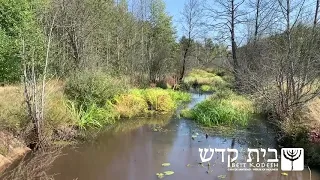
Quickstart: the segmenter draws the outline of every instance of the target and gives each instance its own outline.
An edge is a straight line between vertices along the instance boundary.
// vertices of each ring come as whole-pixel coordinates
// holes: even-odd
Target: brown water
[[[157,116],[157,117],[137,119],[121,122],[111,129],[102,134],[93,142],[87,143],[75,149],[71,148],[64,149],[66,154],[58,159],[54,164],[49,173],[56,174],[55,180],[70,180],[74,179],[83,180],[155,180],[159,178],[155,174],[169,170],[174,171],[173,175],[164,177],[164,179],[173,180],[188,179],[192,180],[201,179],[216,180],[221,179],[234,180],[310,180],[309,171],[297,172],[289,172],[287,176],[281,175],[281,171],[267,172],[258,172],[254,171],[242,172],[233,172],[227,170],[226,156],[225,157],[225,163],[221,163],[221,156],[216,156],[211,160],[209,170],[206,163],[200,164],[199,148],[234,148],[240,150],[239,155],[241,161],[247,154],[242,149],[257,147],[267,148],[271,148],[275,146],[272,130],[260,122],[258,125],[254,125],[245,131],[241,131],[232,136],[225,136],[223,131],[216,132],[215,135],[210,135],[206,140],[205,133],[195,125],[192,121],[175,118],[171,116]],[[188,105],[191,107],[206,98],[206,95],[193,95],[193,101]],[[320,180],[320,174],[312,171],[312,180]],[[162,167],[161,163],[171,163],[170,167]],[[190,137],[196,133],[200,134],[195,138]]]

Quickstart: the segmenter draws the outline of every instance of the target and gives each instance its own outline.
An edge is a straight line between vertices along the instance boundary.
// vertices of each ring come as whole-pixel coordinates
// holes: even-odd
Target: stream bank
[[[57,159],[48,173],[51,174],[56,174],[55,180],[74,179],[83,180],[90,179],[100,180],[105,179],[137,180],[152,179],[159,179],[155,174],[165,171],[174,171],[174,175],[163,177],[166,179],[208,179],[251,180],[269,179],[274,180],[286,179],[295,180],[309,180],[309,172],[306,170],[302,172],[291,172],[286,176],[281,175],[281,171],[269,172],[258,172],[254,171],[242,172],[227,171],[227,166],[226,162],[222,163],[221,157],[215,158],[211,161],[210,170],[205,166],[200,165],[199,148],[235,148],[240,150],[239,154],[240,160],[248,155],[242,150],[248,148],[276,148],[276,143],[272,129],[259,120],[246,130],[238,132],[233,136],[226,136],[212,131],[206,139],[206,132],[192,121],[167,115],[157,115],[157,116],[145,118],[138,118],[117,123],[114,127],[101,134],[95,141],[85,143],[77,148],[68,147],[64,149],[65,155]],[[189,109],[209,96],[203,95],[193,94]],[[318,172],[312,172],[312,180],[318,180],[320,176]],[[166,168],[162,166],[163,162],[172,164]],[[194,134],[198,134],[195,138],[191,138]]]

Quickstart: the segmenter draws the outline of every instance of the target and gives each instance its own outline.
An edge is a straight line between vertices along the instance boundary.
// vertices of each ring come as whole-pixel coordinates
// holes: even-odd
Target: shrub
[[[120,94],[126,91],[128,87],[125,81],[114,78],[106,74],[99,71],[97,72],[91,72],[85,71],[87,72],[79,72],[77,73],[67,80],[65,89],[65,93],[69,99],[73,100],[77,103],[77,107],[83,106],[81,107],[85,109],[90,105],[95,104],[101,107],[105,105],[106,101],[112,99],[116,95]]]

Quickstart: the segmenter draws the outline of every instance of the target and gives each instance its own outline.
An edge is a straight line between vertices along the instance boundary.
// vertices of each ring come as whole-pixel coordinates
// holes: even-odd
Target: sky
[[[186,1],[187,0],[164,0],[166,4],[166,8],[167,12],[170,16],[173,16],[173,23],[174,27],[176,27],[177,32],[177,36],[178,38],[182,37],[183,33],[182,27],[180,22],[179,22],[181,19],[181,12],[183,11],[184,5]]]

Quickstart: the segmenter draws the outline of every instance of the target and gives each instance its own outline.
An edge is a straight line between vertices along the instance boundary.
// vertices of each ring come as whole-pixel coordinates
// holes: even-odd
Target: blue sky
[[[171,16],[173,16],[173,23],[174,27],[176,27],[177,32],[177,36],[180,38],[183,34],[182,30],[181,23],[179,22],[181,18],[181,12],[183,11],[184,5],[186,0],[164,0],[166,4],[167,13]]]

